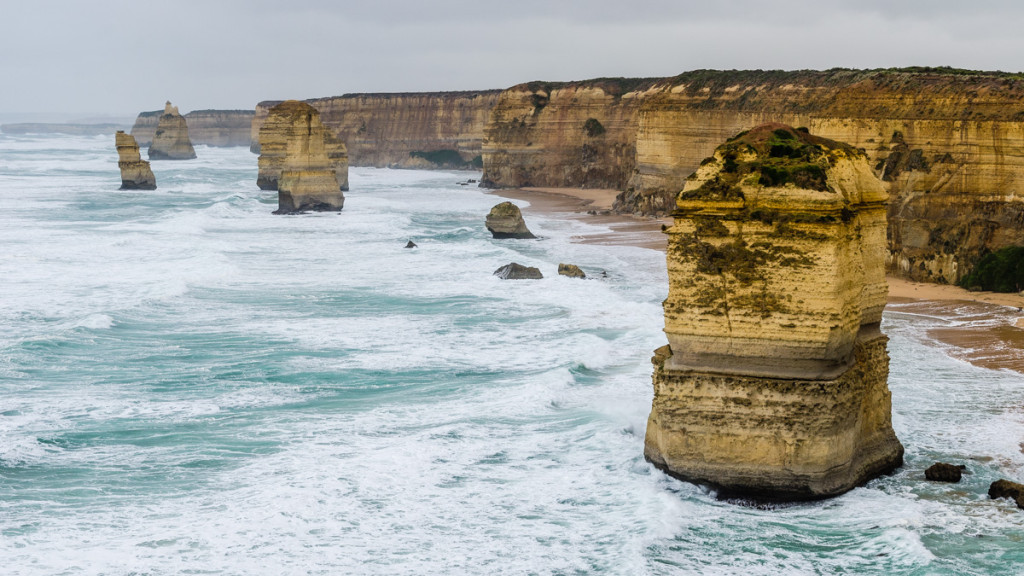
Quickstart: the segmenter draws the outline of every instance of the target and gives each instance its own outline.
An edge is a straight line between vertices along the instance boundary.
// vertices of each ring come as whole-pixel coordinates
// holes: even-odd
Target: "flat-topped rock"
[[[311,120],[316,134],[310,137],[323,140],[322,147],[326,155],[328,163],[335,173],[339,191],[348,191],[348,156],[346,144],[323,126],[318,111],[307,103],[290,100],[276,105],[271,108],[262,122],[258,134],[258,147],[259,151],[257,184],[261,190],[279,190],[279,181],[287,160],[289,142],[302,137],[298,132],[302,123],[301,118],[310,113],[315,113],[315,121]]]
[[[307,103],[291,100],[282,103],[272,108],[261,132],[261,155],[259,161],[262,175],[264,167],[273,166],[279,175],[275,183],[279,193],[279,207],[275,214],[283,214],[310,211],[335,211],[343,209],[344,197],[339,179],[338,156],[332,158],[328,146],[337,146],[337,140],[332,140],[320,121],[318,112]],[[347,160],[344,167],[344,178],[347,185]]]
[[[536,237],[528,230],[519,208],[511,202],[506,201],[492,207],[485,220],[486,227],[492,234],[493,238],[500,239],[530,239]]]
[[[188,128],[185,118],[181,116],[176,107],[167,102],[163,113],[159,118],[158,124],[148,151],[149,160],[182,160],[193,159],[197,157],[189,135]]]
[[[666,334],[670,345],[655,352],[654,396],[644,451],[649,461],[677,477],[718,487],[722,494],[769,499],[814,499],[839,494],[901,464],[903,450],[892,429],[886,338],[878,329],[888,290],[884,278],[886,194],[861,151],[777,123],[759,127],[728,140],[690,177],[677,199],[668,247],[669,295],[664,302]]]
[[[119,158],[118,163],[122,181],[121,189],[126,190],[132,189],[151,190],[156,189],[156,180],[149,163],[141,159],[139,148],[134,137],[120,130],[115,134],[115,143]]]

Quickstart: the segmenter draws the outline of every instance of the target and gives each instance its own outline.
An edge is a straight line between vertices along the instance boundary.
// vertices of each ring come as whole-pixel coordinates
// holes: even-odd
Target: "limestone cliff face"
[[[348,191],[348,155],[345,143],[336,138],[323,125],[316,110],[307,104],[292,100],[276,105],[269,110],[258,136],[261,152],[258,162],[257,186],[262,190],[279,190],[279,179],[288,162],[289,146],[300,136],[297,132],[307,120],[303,120],[307,114],[316,117],[307,121],[315,123],[313,129],[317,130],[318,146],[323,146],[329,163],[335,172],[335,176],[340,191]]]
[[[841,493],[902,463],[902,449],[891,428],[886,338],[877,330],[888,291],[884,276],[886,192],[860,150],[778,124],[769,124],[742,134],[718,148],[687,181],[677,200],[667,254],[670,288],[665,304],[665,331],[670,344],[655,355],[655,397],[648,426],[645,453],[653,463],[679,477],[718,486],[728,493],[770,498],[817,498]]]
[[[167,101],[164,112],[159,118],[157,128],[147,154],[151,160],[183,160],[196,158],[196,154],[190,139],[187,125],[185,120],[171,103]]]
[[[156,189],[156,180],[148,162],[141,159],[139,147],[133,136],[118,130],[115,135],[115,143],[119,158],[118,164],[121,174],[122,184],[120,189],[136,189],[151,190]]]
[[[808,127],[812,133],[865,149],[873,172],[882,178],[890,195],[888,261],[889,271],[923,281],[955,282],[988,250],[1024,242],[1024,107],[1024,80],[1018,76],[945,70],[912,69],[893,71],[832,70],[823,72],[697,71],[658,81],[628,82],[636,112],[625,117],[619,141],[635,147],[635,154],[602,156],[603,171],[612,175],[600,184],[622,190],[615,206],[616,211],[651,215],[671,212],[674,195],[683,188],[685,179],[720,142],[738,132],[770,121]],[[599,186],[586,170],[588,157],[578,140],[576,124],[584,114],[602,120],[584,98],[569,99],[564,106],[547,105],[530,109],[525,104],[532,93],[526,84],[504,92],[486,133],[484,177],[491,186]],[[624,104],[610,99],[606,111],[619,113]],[[566,107],[591,107],[593,111],[569,115]]]
[[[342,209],[344,201],[337,170],[338,157],[331,158],[329,146],[337,146],[338,142],[332,139],[320,121],[318,112],[307,104],[296,101],[286,101],[272,108],[261,135],[263,153],[260,158],[261,171],[267,163],[264,159],[272,160],[275,167],[279,168],[279,176],[275,179],[279,193],[279,209],[274,213],[284,214],[308,211],[333,211]],[[345,170],[347,184],[347,163]]]
[[[474,92],[405,93],[387,94],[354,94],[306,101],[320,112],[322,121],[334,136],[347,145],[350,164],[357,166],[416,168],[467,168],[473,166],[473,160],[480,156],[484,128],[500,90]],[[258,104],[252,126],[252,133],[257,136],[269,110],[278,102],[269,101]],[[253,152],[259,153],[258,138],[254,138]]]
[[[195,145],[203,145],[220,147],[251,146],[251,128],[254,110],[194,110],[184,115],[191,142]],[[140,112],[130,132],[141,146],[150,146],[158,124],[162,111]]]

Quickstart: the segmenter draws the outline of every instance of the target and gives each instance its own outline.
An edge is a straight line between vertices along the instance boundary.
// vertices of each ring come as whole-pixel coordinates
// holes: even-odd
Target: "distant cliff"
[[[0,125],[0,132],[7,134],[50,134],[54,133],[74,135],[94,135],[113,134],[124,128],[120,125],[111,123],[95,124],[65,123],[12,123]]]
[[[353,94],[305,101],[319,111],[324,125],[338,138],[347,144],[349,164],[355,166],[418,168],[456,168],[479,167],[484,129],[501,90],[471,92],[402,93],[388,94]],[[270,108],[279,103],[275,100],[258,103],[252,123],[252,151],[258,153],[258,132]]]
[[[822,71],[696,71],[660,80],[603,79],[569,83],[528,83],[503,91],[487,128],[483,147],[484,183],[490,186],[561,186],[610,187],[622,190],[615,207],[620,213],[667,214],[686,179],[713,150],[716,144],[756,125],[774,121],[809,128],[810,132],[864,149],[877,176],[883,179],[890,195],[888,264],[891,272],[922,281],[956,282],[985,251],[1012,244],[1024,244],[1024,85],[1024,76],[942,69],[858,70]]]
[[[250,110],[194,110],[184,115],[192,143],[218,147],[239,146],[250,146],[250,132],[254,111]],[[130,132],[142,147],[150,146],[160,116],[164,111],[140,112]]]

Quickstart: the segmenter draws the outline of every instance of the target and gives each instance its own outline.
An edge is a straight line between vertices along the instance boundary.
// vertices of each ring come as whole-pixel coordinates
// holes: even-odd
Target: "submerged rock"
[[[505,201],[493,207],[486,218],[486,227],[492,234],[493,238],[500,239],[531,239],[536,237],[528,230],[519,208],[511,202]]]
[[[691,176],[677,198],[674,224],[668,231],[669,294],[664,303],[666,334],[670,344],[654,352],[654,397],[645,440],[645,458],[675,477],[718,487],[720,495],[779,500],[815,499],[840,494],[902,464],[903,448],[892,430],[886,338],[878,329],[888,290],[884,275],[886,193],[861,151],[778,124],[761,126],[728,141]]]
[[[413,242],[414,241],[409,240],[405,246],[406,249],[416,248],[419,246]]]
[[[539,269],[534,267],[527,267],[514,262],[501,267],[492,274],[502,279],[542,279],[543,276]]]
[[[315,121],[311,120],[312,128],[317,134],[314,138],[322,138],[328,164],[334,170],[339,191],[348,191],[348,156],[346,144],[334,136],[321,122],[319,112],[314,108],[306,103],[290,100],[276,105],[270,109],[258,132],[258,146],[259,152],[257,186],[263,190],[279,190],[279,181],[287,161],[289,142],[301,136],[298,132],[303,124],[298,118],[307,115],[315,115]]]
[[[577,265],[560,263],[558,266],[558,274],[574,278],[586,278],[585,274]]]
[[[115,134],[115,143],[119,158],[118,164],[121,174],[122,184],[120,189],[125,190],[133,189],[150,190],[156,189],[156,181],[149,162],[141,159],[139,148],[134,137],[120,130]]]
[[[319,118],[319,112],[307,103],[290,100],[273,107],[261,131],[261,155],[259,161],[262,174],[265,167],[272,163],[280,176],[274,182],[279,192],[279,207],[275,214],[285,214],[309,211],[335,211],[343,209],[344,197],[337,172],[336,159],[331,158],[328,149],[329,137]],[[347,160],[344,171],[347,185]]]
[[[148,151],[148,157],[152,160],[178,160],[193,159],[197,157],[193,146],[190,140],[186,120],[171,103],[167,102],[163,113],[159,119],[156,131]]]
[[[954,465],[946,463],[937,462],[925,470],[925,478],[930,481],[936,481],[956,483],[961,482],[963,470],[967,467],[961,465]]]

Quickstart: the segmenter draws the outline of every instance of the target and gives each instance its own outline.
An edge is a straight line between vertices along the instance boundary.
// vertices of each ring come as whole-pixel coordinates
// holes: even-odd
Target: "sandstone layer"
[[[275,214],[285,214],[309,211],[332,211],[341,210],[344,204],[344,197],[339,179],[337,154],[332,158],[330,147],[335,144],[320,121],[318,112],[307,104],[292,100],[277,105],[271,111],[261,136],[263,153],[259,160],[261,173],[266,165],[272,162],[279,176],[274,178],[279,192],[279,207]],[[347,185],[347,164],[344,165],[345,182]]]
[[[152,160],[183,160],[196,158],[196,153],[189,137],[188,127],[185,120],[171,103],[167,101],[163,114],[159,117],[158,124],[148,151],[148,157]]]
[[[251,147],[252,143],[251,129],[254,110],[194,110],[184,115],[191,142],[195,145],[204,145],[218,147],[229,147],[240,146]],[[162,111],[140,112],[131,130],[131,134],[135,136],[140,146],[150,146],[158,124]]]
[[[348,191],[348,158],[346,145],[331,134],[323,125],[316,109],[305,103],[292,100],[279,104],[271,109],[268,116],[264,121],[258,137],[261,151],[258,161],[257,186],[263,190],[280,190],[279,181],[286,166],[290,161],[288,157],[290,150],[297,138],[306,137],[298,132],[308,120],[316,134],[307,135],[323,146],[328,163],[334,171],[339,191]]]
[[[945,69],[855,70],[837,69],[826,71],[695,71],[664,79],[604,79],[567,83],[529,83],[503,91],[488,125],[483,150],[485,185],[492,187],[536,186],[609,187],[622,191],[615,204],[615,211],[648,215],[668,214],[688,175],[727,137],[768,121],[808,127],[812,133],[863,148],[874,173],[882,178],[890,196],[887,265],[890,272],[916,280],[952,283],[967,273],[982,254],[1001,247],[1024,243],[1024,107],[1024,76]],[[605,129],[586,130],[584,126],[592,117]]]
[[[678,477],[719,487],[723,494],[772,499],[820,498],[839,494],[901,464],[903,450],[892,429],[886,339],[878,329],[887,292],[884,272],[886,192],[859,149],[772,123],[741,134],[720,147],[688,179],[676,202],[667,255],[670,289],[664,304],[667,345],[655,354],[654,399],[646,437],[645,456],[657,466]]]
[[[149,162],[141,159],[139,147],[133,136],[127,134],[119,129],[115,135],[115,143],[119,158],[118,163],[122,181],[121,189],[134,189],[151,190],[156,189],[156,181]]]
[[[354,166],[408,168],[479,169],[484,127],[501,90],[490,91],[376,94],[352,94],[306,101],[321,113],[321,120],[334,136],[347,145],[350,163]],[[257,137],[271,107],[279,102],[268,101],[258,104],[252,124],[253,152],[260,153]]]
[[[485,219],[485,226],[492,234],[493,238],[500,239],[531,239],[536,237],[528,230],[519,208],[511,202],[506,201],[492,207]]]

